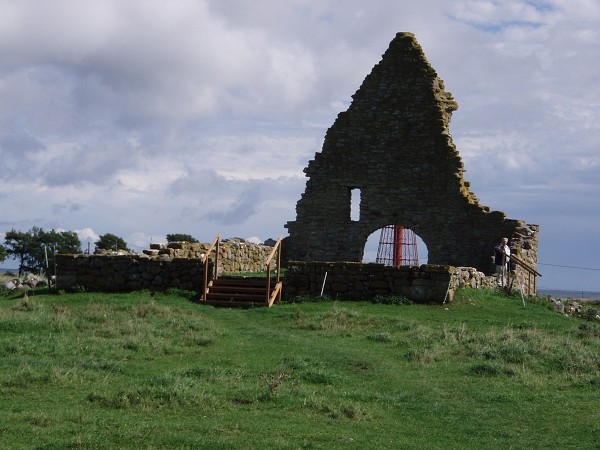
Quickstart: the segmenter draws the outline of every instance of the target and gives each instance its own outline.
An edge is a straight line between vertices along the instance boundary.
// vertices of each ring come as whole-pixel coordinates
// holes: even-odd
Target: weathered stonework
[[[79,286],[89,290],[110,291],[131,291],[143,289],[162,290],[173,288],[202,292],[204,279],[204,264],[201,260],[211,244],[200,243],[174,242],[167,244],[152,244],[150,249],[138,254],[111,252],[93,255],[57,255],[57,285],[59,289],[67,289]],[[265,271],[265,261],[272,250],[271,246],[235,241],[221,242],[219,250],[218,273],[253,272]],[[214,252],[210,257],[209,274],[213,273]]]
[[[159,291],[174,288],[199,292],[203,290],[204,276],[204,263],[199,259],[151,257],[143,255],[57,255],[57,272],[56,285],[58,289],[68,289],[79,286],[92,291],[98,291],[121,292],[147,289]]]
[[[295,261],[289,263],[285,277],[284,300],[303,295],[319,296],[322,290],[324,295],[345,300],[369,300],[378,295],[402,296],[418,303],[438,303],[451,302],[457,287],[471,288],[494,287],[494,277],[487,276],[473,268],[439,265],[405,266],[393,267],[380,264],[367,264],[347,262],[301,262]]]
[[[265,270],[265,263],[273,248],[272,246],[251,243],[246,241],[233,240],[220,242],[218,266],[218,273],[251,272],[260,272]],[[174,242],[166,244],[152,244],[149,250],[144,250],[144,253],[150,256],[166,256],[170,258],[202,258],[211,244],[205,243]],[[214,252],[210,257],[214,259]]]
[[[362,261],[365,244],[371,234],[387,225],[397,224],[413,230],[427,244],[429,264],[475,267],[488,275],[494,271],[492,260],[493,248],[503,236],[509,237],[512,250],[535,269],[537,265],[538,226],[507,218],[504,213],[481,206],[464,179],[464,167],[449,131],[450,116],[458,106],[426,58],[412,33],[399,33],[355,94],[348,110],[339,114],[333,126],[327,131],[322,149],[304,170],[308,178],[305,192],[296,205],[297,219],[286,224],[290,234],[286,241],[286,259],[306,261]],[[357,221],[351,218],[351,194],[354,189],[360,189],[360,216]],[[526,278],[517,266],[517,281]]]

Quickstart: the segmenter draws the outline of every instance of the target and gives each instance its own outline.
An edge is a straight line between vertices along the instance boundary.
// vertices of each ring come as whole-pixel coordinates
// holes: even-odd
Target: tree
[[[127,243],[120,237],[113,234],[107,233],[99,236],[99,240],[95,242],[96,250],[112,250],[116,251],[120,250],[125,251],[130,251],[127,247]]]
[[[6,260],[8,256],[8,254],[6,248],[2,245],[0,245],[0,262],[2,262]]]
[[[19,261],[19,276],[22,275],[26,265],[26,259],[29,255],[29,251],[33,246],[33,239],[32,232],[22,232],[12,229],[5,234],[5,244],[8,254]]]
[[[53,229],[47,232],[41,228],[35,226],[26,232],[21,232],[13,229],[6,233],[5,238],[6,253],[19,261],[19,276],[26,272],[45,272],[47,258],[51,259],[58,253],[76,254],[81,253],[81,243],[76,233],[69,231],[57,231]]]
[[[190,235],[188,234],[167,234],[166,237],[168,243],[175,242],[181,242],[198,243],[199,241]]]
[[[35,246],[31,254],[36,265],[41,272],[46,266],[46,258],[53,260],[55,255],[60,254],[81,254],[81,242],[75,232],[69,231],[57,231],[53,229],[47,232],[40,229],[37,239],[40,245]]]

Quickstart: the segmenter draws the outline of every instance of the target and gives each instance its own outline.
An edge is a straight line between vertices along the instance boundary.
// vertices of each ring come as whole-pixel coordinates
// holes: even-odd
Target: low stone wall
[[[265,263],[273,248],[269,246],[260,244],[254,244],[246,241],[234,240],[230,241],[224,241],[220,243],[219,253],[218,270],[219,274],[224,273],[247,272],[260,272],[265,270]],[[194,259],[203,258],[210,245],[206,243],[175,242],[166,244],[152,244],[149,250],[144,250],[144,254],[151,256],[163,256],[171,258],[187,258]],[[209,259],[214,260],[214,249]]]
[[[325,280],[323,293],[331,297],[352,300],[368,300],[377,295],[399,295],[421,303],[452,301],[456,287],[491,287],[495,285],[493,276],[487,276],[473,268],[457,267],[445,265],[432,265],[392,267],[374,263],[334,262],[307,262],[293,261],[288,263],[284,280],[283,297],[290,298],[301,295],[319,296]],[[57,289],[67,289],[80,286],[88,290],[113,291],[130,291],[142,289],[162,290],[176,288],[200,292],[203,288],[204,274],[203,256],[209,244],[174,243],[167,245],[157,245],[141,254],[57,255]],[[264,263],[272,248],[268,246],[236,242],[222,244],[220,250],[219,272],[259,271],[264,269]],[[209,276],[213,270],[213,258],[209,259]]]
[[[456,287],[469,287],[474,288],[494,286],[494,278],[483,274],[475,269],[442,265],[403,266],[394,267],[371,263],[367,264],[348,262],[312,262],[290,261],[285,276],[283,294],[285,299],[302,295],[319,296],[323,287],[323,293],[331,297],[352,300],[368,300],[378,295],[399,295],[419,303],[439,303],[452,301]]]
[[[200,259],[153,257],[146,255],[85,255],[57,255],[57,289],[67,289],[80,286],[87,290],[112,291],[131,291],[144,289],[161,290],[176,288],[201,292],[203,288],[204,278],[204,265]],[[213,266],[209,263],[209,275]]]
[[[202,292],[204,277],[204,266],[202,259],[211,244],[203,243],[174,242],[166,244],[153,244],[141,253],[104,252],[93,255],[57,255],[57,289],[67,289],[76,286],[81,286],[89,290],[112,291],[130,291],[142,289],[164,290],[170,288],[177,288]],[[265,271],[265,263],[273,248],[267,245],[255,244],[236,239],[220,242],[219,249],[218,273],[256,272]],[[209,258],[209,274],[213,274],[214,250]]]
[[[495,275],[487,275],[475,268],[469,267],[453,267],[454,271],[454,275],[452,289],[455,289],[459,287],[479,289],[477,288],[497,288],[497,284]]]

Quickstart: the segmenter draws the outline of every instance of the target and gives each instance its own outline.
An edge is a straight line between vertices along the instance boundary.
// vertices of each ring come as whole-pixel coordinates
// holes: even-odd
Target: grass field
[[[499,296],[489,291],[459,291],[452,305],[440,306],[374,304],[366,302],[301,302],[254,309],[217,309],[192,303],[186,292],[111,294],[86,293],[50,295],[40,291],[24,299],[22,294],[0,296],[0,448],[169,448],[256,449],[342,448],[371,449],[422,448],[598,448],[600,437],[600,325],[553,313],[540,299],[523,307],[520,298]]]

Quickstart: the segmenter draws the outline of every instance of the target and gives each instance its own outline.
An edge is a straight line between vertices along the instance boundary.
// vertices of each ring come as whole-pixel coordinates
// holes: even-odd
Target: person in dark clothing
[[[509,264],[510,258],[510,249],[508,246],[508,238],[503,237],[500,242],[495,248],[496,283],[500,286],[506,286],[507,280],[507,269]]]

